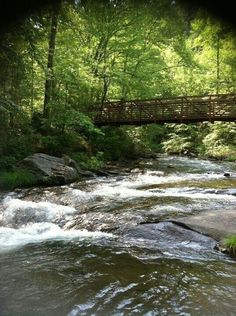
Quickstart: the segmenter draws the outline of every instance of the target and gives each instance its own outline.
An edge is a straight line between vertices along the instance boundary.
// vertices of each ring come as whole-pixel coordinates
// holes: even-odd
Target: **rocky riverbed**
[[[177,157],[160,156],[154,159],[144,159],[131,164],[110,165],[107,170],[110,175],[83,180],[70,184],[54,187],[25,189],[7,193],[1,196],[0,216],[0,286],[2,290],[0,294],[0,303],[3,315],[113,315],[208,315],[207,313],[219,315],[233,315],[236,307],[235,293],[236,287],[236,266],[235,261],[218,250],[218,241],[225,236],[220,230],[234,232],[235,220],[228,221],[230,213],[235,219],[236,209],[236,168],[234,164]],[[214,215],[219,226],[214,230]],[[222,230],[227,220],[228,226]]]

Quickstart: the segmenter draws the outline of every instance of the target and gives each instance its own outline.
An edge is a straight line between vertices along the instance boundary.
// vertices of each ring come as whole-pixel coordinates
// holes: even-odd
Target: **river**
[[[236,261],[212,247],[214,241],[207,239],[202,245],[194,235],[192,241],[185,240],[168,219],[200,213],[205,210],[236,210],[236,167],[234,163],[215,162],[191,158],[160,155],[157,159],[144,159],[134,163],[110,167],[114,175],[107,177],[98,177],[59,187],[22,189],[0,195],[0,316],[27,316],[140,315],[150,316],[155,315],[236,315]],[[231,173],[231,177],[224,177],[225,172]],[[166,220],[164,227],[158,222]],[[119,174],[113,171],[118,169]]]

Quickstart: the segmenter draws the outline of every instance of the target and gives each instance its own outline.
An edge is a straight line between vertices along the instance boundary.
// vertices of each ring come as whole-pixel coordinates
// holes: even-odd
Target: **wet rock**
[[[227,194],[231,195],[236,196],[236,189],[229,189]]]
[[[143,158],[148,159],[156,159],[157,157],[158,156],[154,153],[150,152],[145,152],[147,153],[143,153],[142,156]]]
[[[232,195],[236,196],[236,189],[205,189],[204,188],[203,193],[207,194],[211,194],[228,195]],[[193,193],[197,193],[201,191],[199,190],[197,190],[193,189]]]
[[[124,180],[125,177],[123,176],[120,176],[116,177],[116,181],[118,181],[116,182]]]
[[[216,189],[205,189],[204,192],[206,194],[217,194],[218,192],[218,190]]]
[[[102,176],[107,176],[105,177],[111,176],[111,173],[108,171],[101,170],[98,170],[94,171],[97,175]]]
[[[119,175],[120,173],[120,171],[118,170],[110,170],[108,171],[110,175]]]
[[[148,174],[151,174],[153,176],[163,176],[164,174],[164,172],[162,171],[153,171]]]
[[[223,174],[225,177],[230,177],[230,173],[226,172]]]
[[[204,211],[199,214],[175,219],[174,222],[185,225],[194,230],[200,233],[205,234],[213,238],[218,241],[219,241],[230,235],[234,235],[236,232],[236,210],[219,210],[215,211]]]
[[[71,159],[73,166],[67,164],[64,158],[60,158],[48,155],[41,153],[37,153],[29,156],[22,160],[19,164],[20,167],[28,170],[35,174],[35,176],[40,184],[60,185],[72,182],[76,180],[80,177],[80,172],[79,168],[76,168],[76,163]]]
[[[213,238],[209,237],[187,228],[168,221],[158,222],[160,223],[138,225],[135,227],[127,229],[124,233],[126,237],[133,237],[133,238],[150,240],[154,243],[158,245],[159,248],[164,248],[168,249],[173,248],[177,248],[180,250],[186,251],[186,248],[190,248],[194,250],[198,251],[206,249],[210,250],[214,250],[217,246],[217,242]]]
[[[231,195],[236,196],[236,189],[215,189],[214,192],[211,193],[220,194]],[[212,192],[208,192],[206,193],[210,193]],[[209,189],[208,191],[210,191]]]
[[[88,170],[84,170],[78,169],[80,170],[77,170],[80,176],[82,177],[91,178],[95,178],[96,176],[97,175],[93,172]]]
[[[197,156],[197,154],[195,153],[190,152],[186,155],[188,155],[188,157],[192,158],[196,158]]]

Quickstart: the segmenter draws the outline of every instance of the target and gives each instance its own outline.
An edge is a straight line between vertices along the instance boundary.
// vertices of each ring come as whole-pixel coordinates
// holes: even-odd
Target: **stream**
[[[236,261],[217,250],[213,239],[172,223],[171,220],[209,210],[236,210],[236,163],[211,161],[182,157],[161,155],[155,159],[143,159],[135,162],[109,166],[112,176],[103,176],[82,180],[72,184],[56,187],[20,189],[0,195],[0,316],[69,316],[144,315],[148,316],[161,315],[228,315],[236,316]],[[226,177],[223,173],[229,173],[231,177]]]

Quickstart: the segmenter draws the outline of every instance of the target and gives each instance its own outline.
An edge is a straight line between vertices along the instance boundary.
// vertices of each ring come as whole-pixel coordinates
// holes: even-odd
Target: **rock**
[[[188,157],[195,158],[197,157],[197,154],[190,152],[186,155],[188,155]]]
[[[209,253],[214,253],[217,248],[217,241],[210,237],[202,234],[190,229],[183,225],[179,225],[169,221],[165,221],[157,223],[140,224],[135,227],[128,228],[125,230],[123,232],[126,238],[128,237],[132,239],[132,240],[136,240],[139,245],[143,244],[144,246],[150,244],[165,253],[168,253],[171,248],[171,253],[177,255],[183,254],[183,252],[185,256],[190,256],[192,257],[197,255],[197,258],[200,254],[204,257],[207,257]]]
[[[154,153],[150,152],[145,152],[147,153],[143,153],[142,156],[143,158],[148,159],[156,159],[157,157],[158,156]]]
[[[76,163],[71,159],[73,163],[73,167],[68,165],[63,158],[59,158],[41,153],[36,153],[31,156],[29,156],[22,160],[19,164],[20,167],[28,170],[34,173],[40,184],[60,185],[63,184],[70,183],[76,180],[80,177],[79,168],[75,169]]]
[[[153,176],[163,176],[164,174],[164,172],[162,171],[152,171],[151,174]]]
[[[81,177],[91,178],[95,178],[96,176],[97,175],[93,172],[88,170],[85,170],[77,169],[77,171]]]
[[[213,238],[218,241],[222,240],[226,237],[230,235],[236,235],[236,210],[217,210],[215,211],[204,211],[196,215],[191,215],[186,217],[176,218],[173,221],[173,222],[181,224],[181,223],[198,232],[204,234]]]
[[[230,177],[230,173],[226,172],[223,174],[225,177]]]
[[[227,194],[231,195],[236,196],[236,189],[228,189],[228,190]]]
[[[205,190],[205,193],[212,193],[216,194],[231,195],[236,196],[236,189],[209,189]]]
[[[97,174],[95,175],[103,176],[107,176],[105,177],[111,176],[111,173],[108,171],[101,170],[97,170],[93,172]]]
[[[123,176],[120,176],[116,177],[116,181],[118,181],[116,182],[124,180],[126,178]]]
[[[119,175],[120,173],[120,171],[118,170],[110,170],[107,172],[111,175]]]

